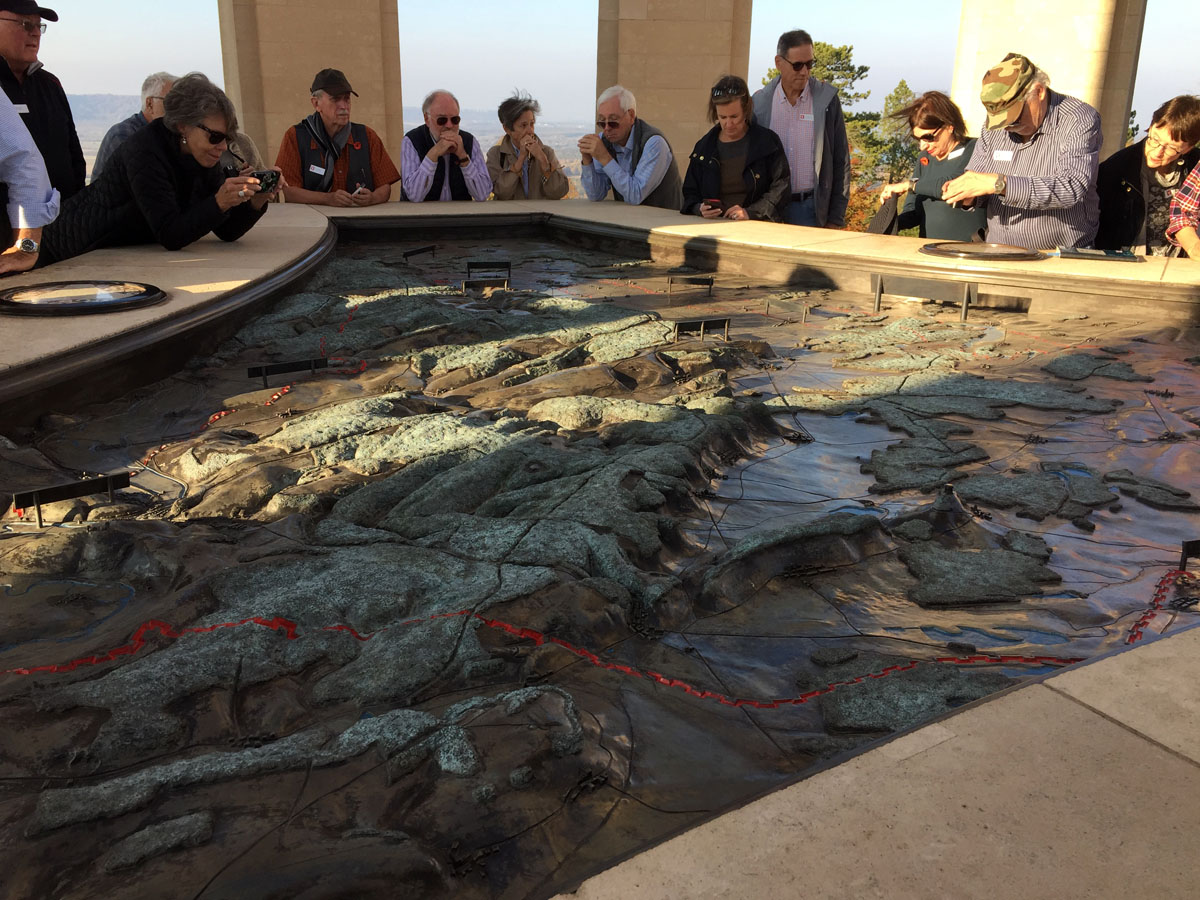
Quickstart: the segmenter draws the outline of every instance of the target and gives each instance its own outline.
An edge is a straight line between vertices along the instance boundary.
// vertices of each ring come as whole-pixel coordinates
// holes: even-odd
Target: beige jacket
[[[511,171],[519,155],[507,134],[499,144],[489,149],[486,161],[493,185],[493,200],[529,199],[534,200],[546,199],[555,200],[563,198],[569,190],[568,181],[552,149],[542,144],[552,171],[543,178],[540,163],[531,158],[529,162],[529,196],[525,196],[521,173]]]

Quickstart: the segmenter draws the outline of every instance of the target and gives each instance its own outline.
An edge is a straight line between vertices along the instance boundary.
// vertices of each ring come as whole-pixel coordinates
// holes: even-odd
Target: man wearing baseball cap
[[[981,98],[987,114],[986,130],[979,137],[965,173],[943,186],[943,199],[949,203],[987,202],[988,241],[1039,249],[1091,246],[1099,225],[1099,206],[1096,185],[1102,135],[1099,115],[1093,107],[1077,99],[1050,90],[1048,76],[1024,56],[1011,53],[984,75]]]
[[[51,183],[65,200],[83,188],[86,174],[86,165],[65,92],[57,78],[43,68],[38,58],[41,38],[47,26],[43,21],[58,22],[58,15],[53,10],[40,7],[32,0],[0,0],[0,56],[5,64],[0,64],[0,85],[21,116],[43,158]]]
[[[341,70],[326,68],[317,73],[310,89],[313,113],[287,131],[281,143],[276,162],[286,182],[283,192],[289,202],[340,207],[363,207],[385,202],[390,199],[391,185],[401,178],[377,134],[366,125],[350,122],[351,96],[358,96]]]

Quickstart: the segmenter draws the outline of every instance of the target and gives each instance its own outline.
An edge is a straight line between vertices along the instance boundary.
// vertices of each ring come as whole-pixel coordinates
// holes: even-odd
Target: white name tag
[[[319,176],[323,176],[327,170],[314,164],[309,166],[309,170],[310,172]]]
[[[800,121],[810,122],[815,120],[815,116],[812,114],[801,114],[799,117]]]
[[[995,150],[993,153],[993,161],[1010,162],[1014,160],[1014,151],[1010,150]]]
[[[20,114],[29,114],[29,107],[25,104],[14,104],[14,109]]]
[[[947,159],[955,159],[960,157],[965,153],[965,148],[959,147],[948,154]]]

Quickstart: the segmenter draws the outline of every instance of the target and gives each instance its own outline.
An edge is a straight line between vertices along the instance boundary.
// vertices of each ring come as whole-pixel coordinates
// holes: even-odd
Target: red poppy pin
[[[357,151],[362,149],[361,142],[353,141],[352,143],[353,149]]]
[[[929,158],[925,156],[921,156],[919,161],[921,166],[927,166],[929,163]]]

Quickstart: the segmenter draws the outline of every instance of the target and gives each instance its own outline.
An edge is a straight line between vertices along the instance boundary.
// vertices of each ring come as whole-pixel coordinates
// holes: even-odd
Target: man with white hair
[[[645,205],[677,210],[682,208],[682,182],[672,150],[663,133],[637,117],[634,93],[619,85],[614,85],[601,93],[597,102],[597,134],[587,134],[577,142],[582,158],[582,183],[588,200],[603,201],[612,190],[613,199],[635,205]]]
[[[459,129],[461,120],[459,102],[449,91],[438,89],[427,95],[422,104],[424,124],[408,132],[402,142],[401,162],[403,198],[414,202],[460,200],[485,201],[491,193],[492,183],[486,164],[486,158],[478,140],[471,134]]]
[[[92,167],[91,180],[98,178],[103,168],[117,148],[123,141],[141,128],[164,115],[164,98],[178,78],[166,72],[157,72],[148,76],[143,82],[141,90],[141,109],[130,117],[112,126],[105,135],[101,143]]]

